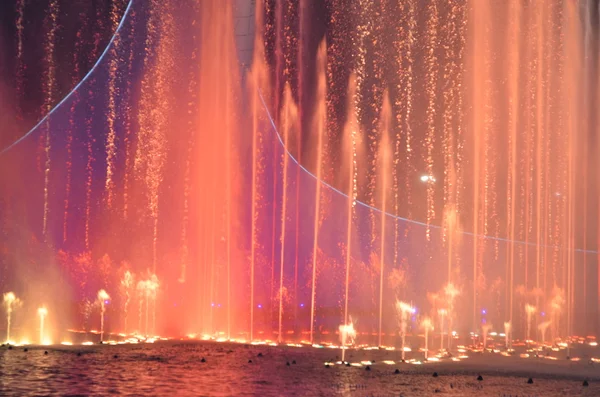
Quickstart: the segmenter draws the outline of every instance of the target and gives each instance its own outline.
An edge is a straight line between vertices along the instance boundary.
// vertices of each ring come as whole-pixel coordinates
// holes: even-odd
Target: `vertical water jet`
[[[55,56],[56,36],[58,28],[58,19],[59,5],[58,0],[51,0],[48,11],[46,20],[49,25],[49,30],[46,36],[45,47],[45,57],[44,61],[46,68],[44,88],[44,96],[43,115],[48,114],[52,108],[56,89],[56,69]],[[44,148],[46,159],[44,167],[44,197],[43,218],[42,235],[46,238],[49,208],[50,171],[51,161],[51,128],[49,120],[45,124],[45,141]]]
[[[13,292],[3,293],[3,303],[6,313],[7,328],[6,331],[6,342],[11,344],[10,335],[11,325],[12,313],[16,307],[18,307],[21,303],[20,299],[16,297],[16,296]]]
[[[323,145],[324,134],[326,133],[327,119],[327,109],[326,105],[327,91],[327,81],[326,72],[327,58],[326,54],[327,48],[325,40],[323,40],[319,47],[317,55],[317,92],[315,117],[316,145],[317,154],[316,159],[316,178],[315,209],[313,231],[312,275],[311,286],[311,305],[310,328],[310,342],[314,345],[314,327],[315,323],[316,291],[317,259],[319,230],[321,211],[321,189],[322,179]]]
[[[117,32],[109,52],[110,59],[108,69],[109,78],[108,81],[108,99],[107,122],[108,131],[106,138],[106,173],[105,184],[106,204],[110,209],[113,203],[115,186],[114,176],[115,170],[115,160],[117,153],[116,138],[117,140],[115,125],[117,116],[116,101],[118,93],[117,80],[117,72],[119,59],[117,57],[117,51],[121,38]],[[110,5],[110,14],[111,30],[116,31],[119,23],[118,8],[118,4],[116,0]]]
[[[288,179],[288,166],[289,156],[286,150],[283,150],[283,183],[282,212],[281,220],[280,251],[280,266],[278,298],[279,302],[278,340],[278,344],[283,342],[283,311],[284,289],[284,273],[285,251],[286,226],[287,220],[287,201]],[[284,90],[282,109],[280,120],[283,127],[283,138],[284,148],[286,148],[289,142],[290,134],[297,122],[298,114],[298,110],[293,99],[290,85],[286,83]]]
[[[39,341],[40,345],[41,345],[45,344],[45,340],[44,335],[45,337],[44,331],[44,327],[45,317],[47,316],[48,312],[46,308],[44,307],[40,307],[37,311],[39,318],[40,323],[39,328],[40,328],[39,335]]]
[[[379,315],[378,338],[378,346],[382,346],[383,299],[384,273],[385,253],[387,209],[388,185],[389,173],[392,166],[392,160],[390,150],[391,145],[390,140],[392,117],[391,105],[387,91],[384,94],[383,105],[381,109],[380,122],[379,126],[381,137],[378,160],[379,160],[379,179],[381,180],[379,186],[379,192],[381,207],[380,206],[381,226],[380,232],[379,277]]]
[[[355,106],[356,102],[357,88],[356,79],[353,73],[350,78],[348,89],[348,119],[344,128],[344,142],[347,161],[348,182],[347,205],[347,217],[345,257],[345,281],[344,304],[344,324],[348,324],[348,313],[350,273],[352,246],[352,228],[354,209],[357,198],[357,142],[359,131],[359,125],[357,117],[358,112]]]
[[[421,326],[424,330],[425,347],[424,348],[424,358],[426,362],[428,359],[428,339],[429,331],[433,331],[433,324],[430,318],[426,317],[421,322]]]
[[[428,102],[427,100],[426,116],[427,132],[424,140],[425,150],[425,163],[426,173],[429,177],[426,182],[427,184],[427,204],[426,239],[428,243],[431,237],[430,232],[431,223],[435,218],[436,214],[435,209],[435,192],[434,185],[435,179],[431,177],[434,175],[434,152],[436,140],[436,116],[437,108],[436,104],[437,92],[438,68],[438,61],[436,53],[438,39],[439,17],[437,0],[428,0],[426,31],[427,36],[426,79],[425,89],[427,93]]]
[[[103,289],[100,289],[97,295],[97,300],[100,307],[101,322],[100,323],[100,342],[104,341],[103,340],[104,332],[104,323],[105,307],[106,301],[110,299],[110,297],[107,292]]]

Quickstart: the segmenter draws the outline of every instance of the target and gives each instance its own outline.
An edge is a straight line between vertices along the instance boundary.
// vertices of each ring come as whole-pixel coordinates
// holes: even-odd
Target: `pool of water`
[[[259,346],[209,342],[169,342],[149,344],[119,345],[29,347],[26,353],[24,347],[0,348],[0,396],[76,395],[89,396],[121,395],[182,396],[418,396],[441,395],[468,396],[600,396],[600,369],[588,362],[575,362],[512,358],[497,356],[474,356],[459,362],[448,361],[418,365],[399,362],[398,352],[378,351],[348,351],[347,359],[356,366],[335,365],[325,368],[326,361],[339,359],[339,350],[309,348]],[[366,364],[358,364],[366,360],[374,360],[367,371]],[[581,385],[584,378],[589,380],[588,388]],[[533,377],[533,384],[527,384],[528,377]],[[483,381],[476,380],[481,373]]]

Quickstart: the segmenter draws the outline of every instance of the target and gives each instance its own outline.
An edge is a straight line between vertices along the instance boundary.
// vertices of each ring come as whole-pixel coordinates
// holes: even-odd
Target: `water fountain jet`
[[[351,317],[350,316],[350,321],[348,324],[344,324],[339,326],[339,332],[341,344],[342,352],[342,364],[345,360],[345,355],[346,345],[350,345],[354,342],[356,335],[356,331],[354,328]]]
[[[37,312],[40,319],[40,327],[39,342],[41,345],[45,343],[44,338],[44,325],[45,317],[47,316],[48,312],[46,308],[44,307],[40,307]]]
[[[386,216],[387,195],[389,175],[392,165],[392,157],[390,140],[392,111],[388,93],[387,90],[384,94],[384,99],[380,117],[380,123],[381,137],[379,153],[379,172],[381,181],[380,185],[381,207],[380,253],[379,274],[380,278],[379,289],[379,319],[378,346],[382,346],[383,299],[383,288],[385,256],[386,222],[387,214]]]
[[[314,345],[314,331],[316,296],[317,254],[321,210],[321,186],[322,172],[323,142],[326,131],[327,119],[327,83],[326,72],[327,64],[326,43],[324,38],[319,47],[317,57],[317,74],[318,78],[317,89],[317,103],[315,119],[316,123],[317,145],[316,174],[317,179],[315,197],[315,210],[313,230],[313,246],[312,269],[311,302],[310,333],[310,343]]]
[[[123,328],[123,332],[127,333],[128,311],[130,300],[130,292],[132,285],[133,287],[134,280],[133,276],[129,270],[124,273],[123,278],[121,281],[121,284],[125,297],[123,309],[123,319],[124,323]]]
[[[532,315],[537,311],[536,307],[529,304],[525,304],[525,310],[527,318],[527,324],[526,339],[528,346],[529,344],[531,339],[530,338],[530,332]]]
[[[511,326],[511,322],[504,322],[505,343],[505,345],[506,349],[510,351],[511,349]]]
[[[158,277],[153,273],[149,281],[150,296],[152,301],[152,331],[153,335],[156,335],[156,302],[159,285]]]
[[[405,361],[405,341],[408,323],[408,318],[413,309],[410,304],[400,301],[396,301],[396,312],[399,318],[401,331],[402,343],[401,357],[402,361]]]
[[[101,319],[100,338],[100,342],[103,342],[104,326],[105,303],[105,301],[106,301],[110,299],[110,297],[107,292],[103,289],[100,289],[97,295],[97,299],[100,306],[101,314]]]
[[[448,313],[447,311],[448,319],[448,353],[451,349],[452,339],[452,321],[454,313],[454,303],[456,298],[460,293],[460,292],[453,283],[448,283],[444,288],[444,293],[446,296],[448,307]]]
[[[440,346],[440,351],[443,352],[444,348],[444,318],[447,314],[447,310],[443,308],[438,310],[438,313],[440,317],[440,339],[441,337]]]
[[[21,302],[16,296],[13,292],[8,292],[3,294],[3,303],[6,311],[7,319],[7,334],[6,339],[7,343],[10,343],[10,335],[11,321],[12,313],[15,307],[19,306]]]
[[[426,317],[421,322],[421,326],[424,330],[425,334],[424,333],[425,341],[425,351],[424,353],[426,362],[428,359],[428,337],[429,331],[433,331],[434,330],[432,321],[430,318]]]
[[[551,323],[551,321],[545,321],[538,325],[538,329],[540,330],[541,336],[541,340],[542,350],[545,344],[545,338],[546,332]]]
[[[482,330],[483,340],[483,350],[485,351],[487,347],[487,339],[489,332],[492,328],[494,326],[490,325],[492,324],[486,323],[481,326]]]

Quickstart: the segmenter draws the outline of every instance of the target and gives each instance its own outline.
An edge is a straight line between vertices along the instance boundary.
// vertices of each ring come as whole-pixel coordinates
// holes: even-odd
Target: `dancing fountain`
[[[582,308],[598,312],[592,257],[598,256],[589,242],[598,228],[591,220],[592,179],[597,160],[587,155],[592,136],[593,91],[589,26],[582,26],[573,2],[498,3],[473,0],[380,2],[365,8],[328,1],[325,21],[276,2],[256,1],[254,40],[251,69],[241,71],[237,55],[233,5],[206,0],[185,11],[158,0],[133,2],[121,21],[111,14],[111,25],[118,34],[104,51],[96,41],[89,50],[97,64],[61,105],[52,110],[56,84],[57,10],[53,8],[44,27],[45,59],[52,68],[43,74],[46,117],[21,142],[0,155],[0,170],[19,164],[30,185],[4,171],[0,176],[1,251],[11,261],[25,252],[42,253],[8,268],[4,287],[17,289],[23,274],[33,274],[35,285],[38,267],[51,266],[78,305],[72,328],[85,329],[90,306],[78,304],[90,299],[100,305],[103,340],[105,307],[98,288],[117,291],[114,308],[125,333],[132,332],[131,313],[138,313],[137,333],[146,336],[195,334],[254,342],[327,344],[338,330],[343,354],[359,330],[366,345],[394,346],[394,335],[401,331],[402,360],[406,359],[408,329],[413,323],[425,331],[426,356],[440,329],[440,348],[450,359],[469,334],[482,330],[484,350],[493,324],[504,324],[505,349],[511,352],[514,330],[540,330],[543,345],[548,327],[553,341],[594,332]],[[12,313],[19,300],[11,293],[3,295],[10,339]],[[79,65],[89,49],[81,44],[74,52],[74,82],[83,75]],[[36,238],[25,238],[10,227],[26,218],[25,231]],[[410,320],[413,306],[429,316],[425,321]],[[537,324],[535,313],[547,311],[550,321]],[[39,311],[41,339],[44,318]],[[485,325],[479,316],[487,308]],[[356,330],[351,318],[361,318]],[[180,31],[191,33],[179,41]]]

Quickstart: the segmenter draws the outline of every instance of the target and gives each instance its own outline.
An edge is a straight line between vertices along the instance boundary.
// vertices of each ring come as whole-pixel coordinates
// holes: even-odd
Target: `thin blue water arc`
[[[118,26],[106,47],[94,65],[77,85],[29,131],[10,145],[1,151],[0,152],[0,156],[4,154],[24,140],[49,119],[52,114],[60,108],[62,104],[66,102],[91,76],[103,61],[106,55],[112,47],[116,39],[120,34],[126,20],[129,15],[134,0],[130,0]]]
[[[346,198],[350,198],[347,194],[332,186],[323,180],[320,180],[312,173],[297,161],[294,156],[290,153],[285,145],[268,108],[261,92],[258,89],[258,93],[270,123],[273,128],[274,132],[286,155],[302,170],[307,174],[314,178],[317,183],[321,183],[325,187],[341,195]],[[538,246],[534,243],[515,240],[510,240],[505,238],[490,236],[479,234],[476,235],[471,232],[460,231],[463,235],[467,235],[494,241],[508,242],[512,242],[529,246]],[[405,218],[386,212],[384,215],[394,219],[421,226],[427,226],[427,224],[425,223],[410,219]],[[356,199],[356,203],[370,210],[380,213],[382,213],[381,209],[369,205]],[[575,249],[574,252],[581,252],[595,254],[599,251],[578,249]],[[540,245],[540,247],[549,248],[561,248],[563,247],[548,245]],[[432,228],[437,229],[441,229],[442,227],[438,225],[428,225]]]

